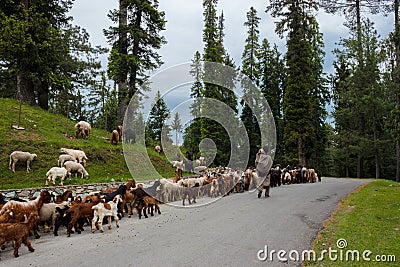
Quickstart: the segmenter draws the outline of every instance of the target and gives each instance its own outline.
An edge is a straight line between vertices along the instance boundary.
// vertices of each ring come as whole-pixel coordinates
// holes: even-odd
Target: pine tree
[[[118,94],[119,109],[118,114],[120,123],[121,123],[126,109],[129,102],[133,96],[137,97],[136,92],[140,92],[139,85],[146,81],[148,72],[161,66],[162,62],[161,57],[157,52],[166,41],[164,37],[160,35],[160,32],[165,29],[165,13],[158,10],[159,7],[158,0],[120,0],[120,10],[114,10],[110,12],[109,17],[114,23],[118,23],[118,27],[109,27],[109,29],[104,31],[109,43],[113,46],[109,57],[108,72],[109,77],[116,81],[119,85]]]
[[[175,131],[175,145],[178,146],[179,144],[178,138],[180,130],[182,129],[181,119],[178,112],[176,113],[175,113],[173,121],[171,127],[171,129]]]
[[[260,50],[259,39],[259,25],[260,19],[257,15],[257,11],[252,6],[247,14],[247,20],[244,24],[247,28],[247,37],[245,41],[245,46],[242,55],[242,65],[241,72],[247,76],[253,84],[258,85],[260,77],[260,69],[259,54]],[[257,119],[248,103],[242,100],[241,104],[243,107],[241,117],[241,119],[246,129],[249,138],[250,148],[249,157],[247,165],[250,166],[254,166],[256,153],[261,146],[261,134]],[[248,99],[248,101],[253,101],[254,97],[252,88],[248,88],[245,82],[243,85],[244,91],[244,99]],[[251,104],[256,105],[256,102]]]
[[[322,69],[321,64],[319,48],[320,44],[318,40],[319,32],[317,31],[316,22],[311,13],[317,9],[315,1],[311,0],[307,1],[291,0],[279,1],[275,0],[267,7],[267,11],[271,11],[272,16],[281,18],[276,27],[276,32],[281,36],[288,31],[287,42],[286,64],[287,82],[284,94],[283,109],[285,152],[286,161],[292,165],[299,164],[303,166],[310,164],[310,159],[315,148],[310,150],[308,147],[315,140],[316,120],[315,113],[318,113],[318,120],[321,119],[321,103],[316,103],[314,98],[321,88],[322,79],[320,69]],[[317,63],[313,62],[317,59]]]
[[[152,141],[161,141],[162,137],[163,129],[168,129],[164,125],[166,121],[170,116],[168,108],[159,91],[157,91],[154,102],[151,109],[148,120],[146,124],[146,143],[150,145]]]

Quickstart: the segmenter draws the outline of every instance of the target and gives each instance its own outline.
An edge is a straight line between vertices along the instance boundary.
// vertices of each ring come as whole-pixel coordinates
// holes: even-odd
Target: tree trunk
[[[49,98],[49,94],[48,87],[46,87],[38,93],[38,104],[42,109],[47,110],[49,109],[49,103],[48,105]]]
[[[120,9],[119,18],[119,26],[120,30],[119,35],[119,47],[118,47],[120,55],[127,55],[127,51],[128,46],[127,39],[127,32],[126,30],[128,18],[127,11],[127,5],[125,0],[119,0],[119,11]],[[127,82],[127,73],[124,72],[118,79],[118,107],[117,114],[118,124],[122,125],[129,100],[127,100],[128,83]],[[120,67],[123,68],[123,66]]]
[[[363,99],[364,91],[363,79],[360,75],[362,75],[364,69],[363,65],[362,38],[361,20],[360,5],[360,0],[356,0],[356,10],[357,40],[358,62],[360,71],[359,79],[358,84],[359,82],[359,100]],[[357,160],[357,178],[360,178],[364,176],[364,161],[363,152],[361,148],[358,153]],[[359,126],[359,135],[362,139],[365,135],[365,115],[362,109],[363,107],[363,103],[360,103],[360,107]]]
[[[27,103],[32,106],[36,105],[34,90],[32,81],[26,78],[27,76],[28,75],[21,74],[17,74],[17,91],[19,94],[18,98],[21,97],[22,101]]]
[[[400,79],[399,74],[400,76],[400,36],[399,13],[399,0],[394,0],[394,4],[395,30],[394,28],[395,34],[394,38],[395,46],[395,57],[396,61],[395,66],[395,73],[394,77],[395,81],[394,80],[395,87],[397,91],[396,104],[396,108],[399,109],[400,107],[400,93],[398,92],[399,88]],[[398,136],[396,139],[396,181],[400,183],[400,141]],[[400,122],[398,117],[397,119],[397,129],[399,132],[400,128]]]

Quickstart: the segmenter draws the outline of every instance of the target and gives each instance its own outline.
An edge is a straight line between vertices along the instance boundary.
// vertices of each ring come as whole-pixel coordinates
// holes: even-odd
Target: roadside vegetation
[[[353,192],[346,198],[341,201],[337,210],[330,219],[325,222],[325,228],[319,234],[314,243],[313,251],[314,249],[318,258],[324,249],[328,251],[322,261],[306,262],[305,266],[395,266],[399,266],[400,258],[400,188],[400,184],[392,181],[384,180],[377,180],[366,185]],[[337,260],[331,260],[329,256],[329,247],[332,250],[337,250]],[[359,251],[359,260],[357,261],[357,257],[350,254],[354,250]],[[343,238],[348,245],[341,249],[344,244]],[[365,258],[370,259],[369,261],[362,258],[365,251]],[[340,258],[341,251],[343,253],[342,260]],[[335,254],[331,254],[333,259]]]

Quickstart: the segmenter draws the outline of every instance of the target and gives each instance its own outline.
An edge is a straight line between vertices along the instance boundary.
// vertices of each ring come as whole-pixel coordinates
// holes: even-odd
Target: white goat
[[[86,156],[85,152],[81,150],[68,149],[66,148],[61,148],[61,153],[65,153],[74,157],[75,157],[76,161],[77,159],[79,163],[83,163],[83,166],[87,167],[86,166],[86,161],[88,158]]]
[[[64,165],[67,171],[71,173],[75,173],[77,177],[77,173],[79,173],[81,174],[81,178],[88,178],[89,176],[88,172],[85,169],[82,165],[82,164],[70,161],[68,161],[64,163]]]
[[[95,204],[92,208],[94,211],[94,216],[92,220],[92,233],[94,233],[96,229],[96,222],[101,232],[104,232],[102,225],[104,217],[107,216],[108,222],[108,228],[111,229],[111,217],[113,217],[115,221],[117,227],[119,228],[119,220],[117,215],[118,213],[118,203],[123,201],[120,195],[116,195],[113,200],[108,202],[109,203],[103,203],[101,202],[96,205]]]
[[[59,156],[58,162],[58,166],[61,167],[63,166],[66,161],[70,161],[77,162],[76,158],[74,156],[67,154],[63,154]]]
[[[31,170],[30,166],[30,162],[34,160],[37,156],[37,154],[32,154],[28,152],[16,151],[15,151],[10,154],[9,170],[10,168],[15,174],[15,166],[18,161],[26,162],[27,166],[26,170],[29,174],[30,169]]]
[[[46,186],[48,186],[48,183],[51,181],[53,185],[55,185],[55,181],[57,177],[60,177],[61,179],[60,185],[63,186],[63,180],[64,182],[65,178],[69,178],[71,177],[71,173],[67,171],[67,169],[63,167],[52,167],[46,174],[47,178],[46,179]]]
[[[184,162],[183,160],[181,161],[174,161],[173,167],[176,167],[176,171],[183,170],[184,168]]]

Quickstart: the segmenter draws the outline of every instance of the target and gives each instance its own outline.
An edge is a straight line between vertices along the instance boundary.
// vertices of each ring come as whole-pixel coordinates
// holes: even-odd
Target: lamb
[[[118,145],[119,139],[119,134],[117,130],[113,130],[111,134],[111,138],[110,140],[111,144]]]
[[[58,163],[58,167],[62,167],[66,161],[70,161],[77,162],[77,161],[75,157],[76,156],[74,156],[67,154],[63,154],[59,156]]]
[[[117,227],[119,228],[118,209],[118,203],[123,201],[122,200],[121,195],[116,195],[113,200],[106,203],[101,202],[91,207],[94,211],[93,219],[92,220],[92,233],[94,233],[96,229],[96,224],[98,225],[100,232],[104,232],[102,225],[103,220],[105,216],[107,216],[108,222],[108,228],[111,229],[111,217],[113,217],[115,221]]]
[[[78,162],[82,164],[83,162],[83,166],[86,167],[86,161],[88,158],[86,156],[85,152],[81,150],[77,150],[64,148],[61,148],[61,153],[65,153],[74,157]]]
[[[74,162],[68,161],[64,163],[64,165],[66,170],[71,173],[75,173],[77,177],[77,173],[79,173],[81,174],[81,178],[88,178],[89,176],[88,172],[85,169],[82,165],[82,164]]]
[[[14,257],[19,257],[18,250],[23,242],[28,248],[30,252],[34,252],[34,249],[31,244],[29,240],[29,232],[35,225],[39,217],[37,212],[29,214],[28,218],[25,222],[13,223],[4,223],[0,224],[0,246],[4,245],[4,243],[10,241],[14,241]]]
[[[55,183],[55,181],[57,177],[61,177],[60,187],[61,186],[63,186],[64,179],[66,178],[70,178],[71,176],[71,174],[66,168],[62,167],[63,168],[58,167],[52,167],[46,174],[46,186],[48,186],[48,183],[51,181],[54,187]]]
[[[37,154],[32,154],[28,152],[16,151],[15,151],[10,154],[10,156],[9,169],[13,171],[15,174],[15,166],[18,161],[25,162],[26,162],[27,166],[26,170],[29,174],[30,169],[31,170],[30,166],[30,162],[34,160],[37,156]]]
[[[76,131],[76,138],[78,138],[80,133],[83,139],[90,136],[91,127],[89,123],[84,121],[80,121],[75,125]]]

